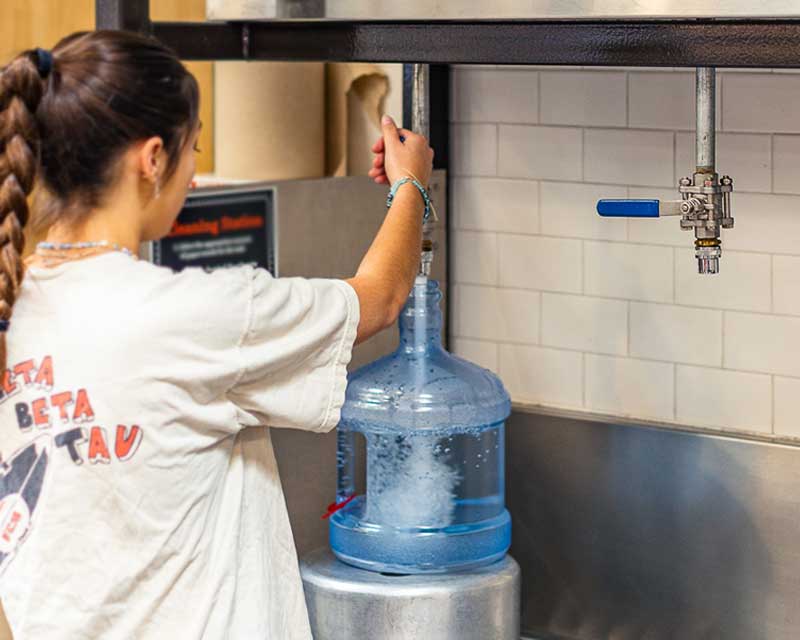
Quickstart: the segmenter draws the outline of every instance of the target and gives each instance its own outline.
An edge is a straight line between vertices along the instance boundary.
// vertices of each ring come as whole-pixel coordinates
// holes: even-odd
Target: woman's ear
[[[155,184],[162,176],[164,170],[165,156],[163,138],[155,136],[148,139],[141,145],[138,156],[138,160],[139,168],[143,177],[147,180]]]

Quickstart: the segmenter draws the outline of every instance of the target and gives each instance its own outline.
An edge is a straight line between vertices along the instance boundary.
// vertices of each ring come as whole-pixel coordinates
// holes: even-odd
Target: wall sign
[[[250,265],[265,268],[275,275],[275,189],[262,187],[258,189],[218,189],[192,192],[168,235],[159,241],[153,243],[153,263],[178,271],[191,266],[212,270],[231,266]]]

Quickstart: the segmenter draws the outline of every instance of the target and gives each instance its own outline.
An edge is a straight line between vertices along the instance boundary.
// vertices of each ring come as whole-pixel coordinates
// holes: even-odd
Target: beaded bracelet
[[[398,190],[403,184],[410,183],[416,187],[420,193],[423,199],[425,207],[422,221],[427,222],[430,217],[433,207],[430,197],[427,190],[419,181],[414,178],[408,177],[404,177],[397,180],[392,186],[387,198],[387,209],[391,207],[395,196]]]

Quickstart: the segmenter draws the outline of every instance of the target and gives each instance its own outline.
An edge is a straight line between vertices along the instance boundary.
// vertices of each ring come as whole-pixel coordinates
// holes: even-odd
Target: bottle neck
[[[440,308],[440,303],[442,296],[436,281],[422,276],[418,276],[404,308],[399,317],[400,345],[400,351],[410,354],[424,353],[433,348],[441,348],[442,315]]]

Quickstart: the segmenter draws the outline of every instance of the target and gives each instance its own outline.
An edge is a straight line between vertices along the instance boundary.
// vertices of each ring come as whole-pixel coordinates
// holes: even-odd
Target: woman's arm
[[[422,216],[424,205],[421,195],[414,185],[407,183],[401,186],[377,235],[362,261],[355,276],[347,281],[355,290],[360,303],[360,320],[357,332],[356,344],[362,342],[395,322],[409,294],[419,267],[421,246]],[[400,141],[400,133],[391,119],[385,117],[383,123],[383,138],[372,149],[377,155],[370,175],[378,183],[393,183],[404,176],[415,177],[427,186],[431,177],[433,153],[424,137],[402,130],[404,141]]]

